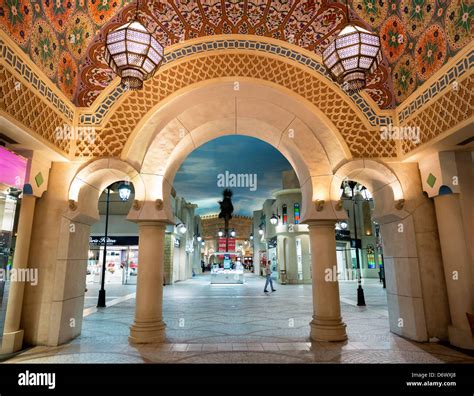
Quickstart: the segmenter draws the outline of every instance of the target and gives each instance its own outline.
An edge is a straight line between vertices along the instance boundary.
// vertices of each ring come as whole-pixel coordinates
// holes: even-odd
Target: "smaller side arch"
[[[400,181],[394,172],[386,164],[373,160],[360,159],[347,162],[340,166],[335,172],[331,182],[330,193],[331,199],[335,202],[339,201],[341,196],[340,188],[341,184],[344,180],[353,180],[358,182],[368,188],[374,198],[375,206],[373,216],[380,223],[390,222],[407,217],[409,213],[403,209],[404,199],[404,192]]]
[[[123,180],[129,181],[133,184],[135,191],[135,199],[143,202],[146,198],[146,191],[145,184],[140,174],[133,166],[126,162],[115,158],[101,158],[90,162],[80,168],[71,182],[68,193],[69,205],[69,216],[70,220],[78,221],[88,224],[92,224],[99,220],[99,215],[97,203],[102,192],[106,187],[115,182]]]

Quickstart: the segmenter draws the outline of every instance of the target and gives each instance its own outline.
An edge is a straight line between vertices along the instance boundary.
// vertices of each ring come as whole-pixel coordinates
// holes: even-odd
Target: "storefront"
[[[137,280],[138,262],[138,236],[111,236],[107,237],[106,268],[105,283],[122,284],[136,284]],[[101,271],[103,263],[104,247],[104,237],[96,236],[91,236],[89,242],[90,247],[87,271],[87,283],[99,283]]]

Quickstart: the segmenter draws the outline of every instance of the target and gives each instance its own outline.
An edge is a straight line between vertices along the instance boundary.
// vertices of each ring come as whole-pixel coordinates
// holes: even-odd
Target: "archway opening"
[[[98,201],[99,220],[91,225],[86,278],[86,292],[84,305],[85,309],[109,303],[115,299],[134,293],[137,281],[138,265],[138,227],[135,223],[125,220],[132,207],[136,196],[133,184],[125,180],[121,180],[108,185],[100,194]]]
[[[298,178],[291,164],[279,150],[263,140],[246,135],[229,134],[213,139],[194,149],[181,163],[174,178],[170,195],[174,224],[166,229],[164,266],[167,285],[164,289],[163,318],[167,325],[166,336],[169,342],[210,345],[228,342],[237,344],[271,342],[284,343],[308,341],[308,324],[312,317],[311,266],[308,225],[301,224],[301,209],[306,203]],[[224,201],[222,193],[229,188],[232,192],[232,214],[227,227],[220,202]],[[272,281],[264,292],[267,273]]]
[[[341,295],[341,301],[349,305],[355,316],[348,315],[346,321],[348,333],[348,337],[358,342],[378,343],[389,342],[394,337],[389,332],[388,310],[386,288],[386,273],[384,263],[383,246],[380,226],[374,219],[374,213],[376,202],[371,192],[365,185],[354,180],[344,179],[340,186],[340,205],[347,214],[347,220],[340,221],[336,225],[337,273]],[[370,322],[361,323],[355,315],[363,311],[372,311]]]

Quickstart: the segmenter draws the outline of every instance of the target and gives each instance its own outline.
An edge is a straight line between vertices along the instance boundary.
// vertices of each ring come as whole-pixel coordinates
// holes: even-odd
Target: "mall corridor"
[[[356,306],[356,282],[340,282],[342,313],[345,319],[349,341],[342,343],[309,342],[307,328],[312,316],[311,285],[276,285],[277,292],[269,294],[263,293],[264,278],[246,273],[244,285],[210,285],[210,275],[202,275],[164,288],[164,319],[167,326],[167,340],[164,344],[130,345],[128,341],[129,327],[134,315],[135,301],[128,288],[121,290],[125,295],[110,300],[111,305],[99,311],[94,307],[85,309],[82,334],[71,342],[57,347],[34,347],[7,361],[13,363],[133,363],[147,362],[170,363],[378,363],[409,363],[474,362],[474,357],[436,343],[415,343],[393,334],[389,331],[386,293],[379,281],[374,279],[367,280],[363,285],[367,302],[364,308]]]

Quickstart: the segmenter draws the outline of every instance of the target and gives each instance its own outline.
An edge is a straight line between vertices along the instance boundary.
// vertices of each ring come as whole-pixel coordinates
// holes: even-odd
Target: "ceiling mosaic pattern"
[[[0,26],[31,58],[76,106],[90,106],[114,76],[104,61],[104,40],[106,32],[134,16],[136,7],[127,0],[0,0]],[[474,5],[471,0],[350,0],[351,18],[376,32],[381,38],[385,61],[370,78],[366,91],[382,109],[393,108],[405,99],[454,55],[471,41],[473,34]],[[144,24],[154,31],[160,42],[166,46],[192,38],[211,35],[236,33],[264,36],[283,40],[320,54],[344,23],[346,10],[344,4],[323,0],[186,0],[148,1],[142,0],[140,4]]]

